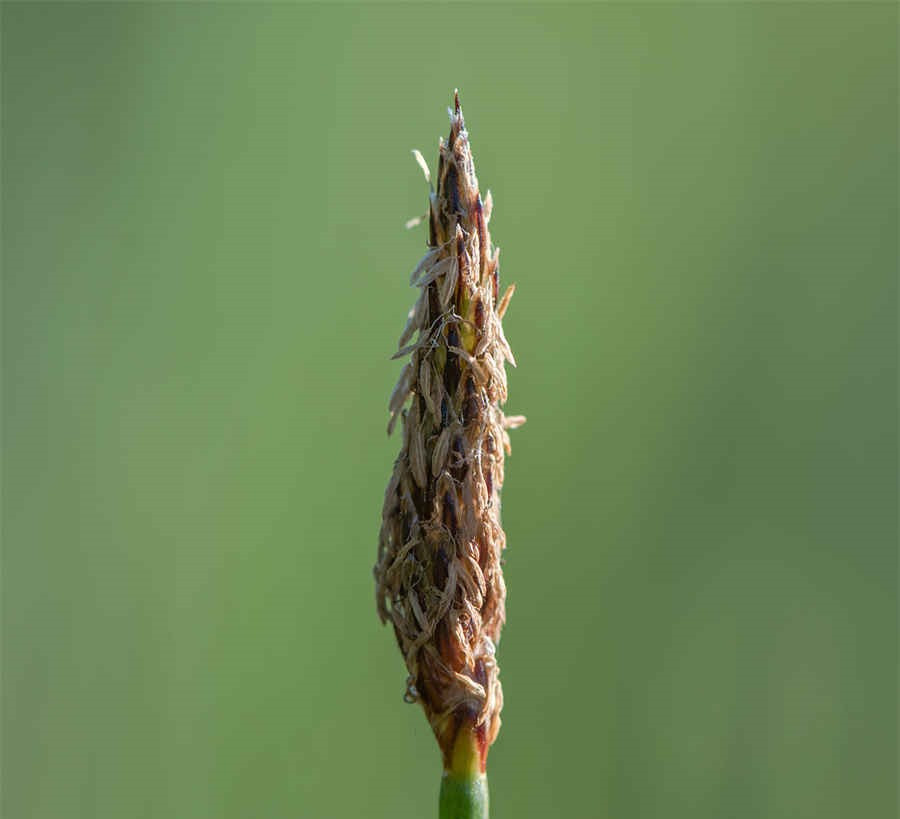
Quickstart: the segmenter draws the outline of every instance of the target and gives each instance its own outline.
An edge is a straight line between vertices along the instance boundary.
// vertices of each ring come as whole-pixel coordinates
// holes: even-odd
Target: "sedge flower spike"
[[[421,290],[399,341],[396,358],[410,356],[390,397],[389,433],[399,418],[403,441],[385,496],[375,576],[378,614],[383,622],[391,622],[408,670],[405,700],[421,703],[441,750],[445,772],[441,800],[442,816],[487,816],[484,777],[488,751],[498,734],[503,698],[495,652],[505,618],[506,591],[500,562],[506,539],[500,521],[500,495],[504,474],[504,454],[511,450],[507,431],[524,423],[522,416],[505,416],[501,408],[507,397],[506,363],[516,365],[501,324],[514,287],[499,298],[499,250],[493,247],[488,229],[492,206],[491,194],[481,197],[459,98],[455,94],[448,139],[440,141],[435,190],[431,189],[428,216],[428,250],[412,273],[412,283]],[[431,186],[431,175],[422,156],[414,152]],[[467,792],[453,795],[454,782]]]

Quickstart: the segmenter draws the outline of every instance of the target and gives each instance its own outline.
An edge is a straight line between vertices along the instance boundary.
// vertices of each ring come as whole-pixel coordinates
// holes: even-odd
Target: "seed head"
[[[493,247],[488,229],[492,206],[490,192],[482,201],[458,95],[454,95],[448,139],[440,141],[435,191],[430,192],[428,216],[428,249],[411,276],[420,293],[399,341],[397,357],[409,356],[389,401],[389,434],[398,418],[402,420],[402,446],[386,491],[375,574],[378,612],[382,622],[391,621],[408,670],[405,699],[421,703],[440,746],[448,770],[457,736],[463,728],[477,739],[481,769],[499,729],[502,695],[495,650],[505,618],[505,588],[500,561],[506,538],[500,522],[500,491],[503,483],[504,457],[511,450],[507,430],[525,422],[522,416],[506,417],[500,407],[507,397],[505,362],[516,365],[500,324],[513,288],[499,299],[499,250]],[[431,175],[420,153],[415,155],[431,185]]]

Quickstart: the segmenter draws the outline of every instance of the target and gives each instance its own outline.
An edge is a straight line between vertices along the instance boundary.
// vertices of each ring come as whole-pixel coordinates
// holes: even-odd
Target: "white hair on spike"
[[[430,170],[423,156],[419,150],[413,148],[412,153],[417,163],[421,169],[430,187],[431,185],[431,175]]]

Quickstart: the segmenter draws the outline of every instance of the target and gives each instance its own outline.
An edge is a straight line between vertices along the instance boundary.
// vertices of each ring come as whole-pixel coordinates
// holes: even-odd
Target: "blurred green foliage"
[[[424,817],[436,806],[439,758],[421,712],[402,703],[404,670],[391,633],[376,621],[371,577],[383,490],[399,441],[385,439],[386,401],[399,366],[387,360],[413,297],[406,280],[425,239],[401,225],[424,208],[426,188],[408,150],[419,146],[432,163],[453,87],[459,85],[483,186],[493,189],[503,277],[519,286],[505,325],[520,365],[511,375],[509,412],[529,415],[508,462],[504,502],[510,618],[499,651],[507,704],[490,768],[494,818],[561,817],[783,819],[894,816],[896,794],[897,414],[897,6],[893,4],[690,4],[622,6],[75,4],[2,5],[3,409],[3,815],[12,819],[147,817]]]

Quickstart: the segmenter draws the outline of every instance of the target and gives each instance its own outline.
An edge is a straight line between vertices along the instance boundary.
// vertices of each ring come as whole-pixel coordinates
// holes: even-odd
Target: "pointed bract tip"
[[[453,105],[446,108],[450,121],[450,132],[445,144],[448,149],[452,149],[456,142],[458,136],[463,133],[466,129],[464,118],[461,109],[459,98],[458,89],[454,89],[453,98]]]

